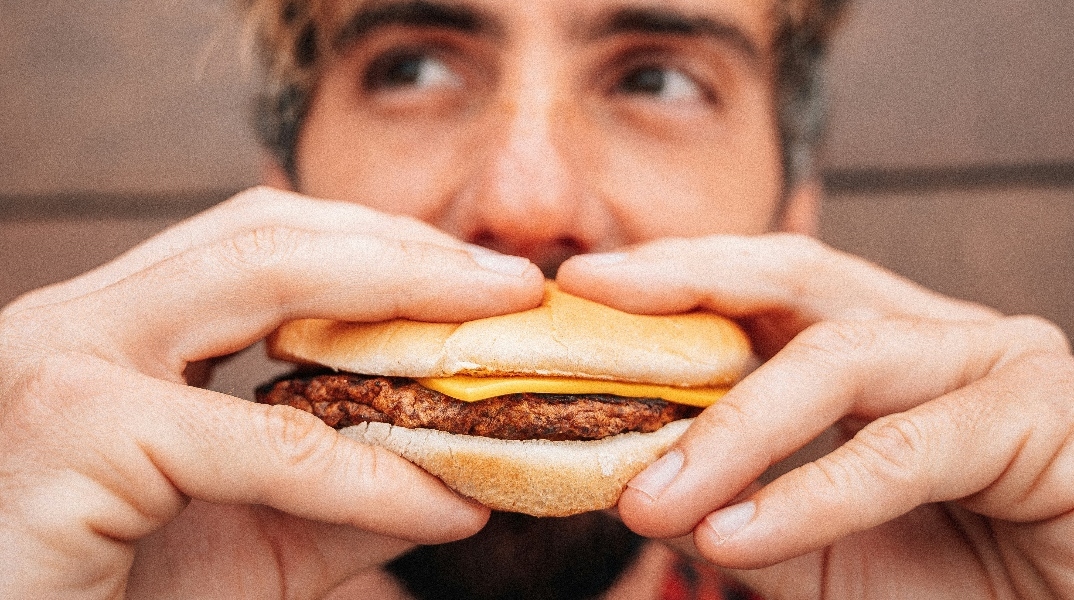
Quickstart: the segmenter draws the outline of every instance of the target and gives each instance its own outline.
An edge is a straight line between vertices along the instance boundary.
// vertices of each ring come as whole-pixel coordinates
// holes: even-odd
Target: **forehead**
[[[646,27],[684,28],[691,27],[724,35],[740,36],[746,45],[766,54],[771,44],[776,22],[776,0],[386,0],[337,0],[322,7],[321,18],[334,38],[344,37],[365,26],[374,26],[385,23],[421,25],[423,18],[430,20],[429,24],[441,24],[445,18],[455,19],[457,25],[509,37],[525,30],[557,30],[565,37],[586,37],[626,23],[625,31],[631,29],[629,21],[647,21]]]

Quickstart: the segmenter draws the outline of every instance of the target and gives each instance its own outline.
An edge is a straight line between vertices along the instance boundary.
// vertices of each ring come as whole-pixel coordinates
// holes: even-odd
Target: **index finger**
[[[901,319],[823,325],[808,330],[774,358],[737,385],[720,401],[702,413],[669,454],[631,481],[618,506],[625,522],[640,533],[657,537],[679,536],[694,528],[705,515],[725,504],[773,464],[793,453],[843,416],[850,415],[873,419],[910,410],[981,378],[1011,357],[1037,351],[1053,352],[1065,350],[1064,342],[1046,325],[1032,318],[1010,318],[1002,320],[955,324],[947,322]]]
[[[525,259],[486,251],[449,249],[438,245],[365,235],[313,232],[281,228],[267,228],[183,253],[82,298],[42,309],[59,312],[54,320],[73,336],[74,342],[96,348],[99,355],[161,378],[176,380],[187,363],[237,351],[268,334],[282,322],[304,316],[355,321],[376,321],[404,318],[428,321],[457,322],[536,307],[543,294],[543,278],[538,268]]]
[[[563,290],[630,312],[653,314],[677,313],[697,308],[710,309],[732,317],[747,317],[766,313],[791,311],[800,320],[799,330],[821,320],[855,320],[884,317],[916,317],[936,319],[974,320],[999,316],[994,311],[972,303],[955,300],[930,291],[862,259],[835,250],[814,239],[800,235],[774,234],[759,236],[736,236],[720,235],[694,239],[665,239],[618,253],[573,256],[561,266],[556,279]]]
[[[249,189],[201,213],[170,227],[105,264],[69,280],[40,289],[13,302],[7,309],[11,311],[60,302],[102,289],[151,266],[200,246],[209,245],[256,230],[274,227],[285,227],[310,231],[329,232],[374,233],[391,236],[397,240],[432,243],[451,248],[466,248],[465,243],[420,221],[405,216],[384,214],[354,203],[313,198],[294,193],[262,186]]]

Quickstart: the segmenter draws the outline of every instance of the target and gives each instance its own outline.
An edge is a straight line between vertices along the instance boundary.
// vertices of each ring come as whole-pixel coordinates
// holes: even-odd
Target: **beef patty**
[[[363,422],[384,422],[407,428],[428,428],[453,433],[502,439],[593,440],[627,432],[652,432],[672,421],[696,416],[702,409],[651,398],[630,398],[600,394],[568,395],[523,393],[506,395],[475,402],[460,401],[404,378],[363,376],[347,374],[322,374],[281,380],[257,389],[257,401],[273,405],[285,404],[313,414],[337,429]]]

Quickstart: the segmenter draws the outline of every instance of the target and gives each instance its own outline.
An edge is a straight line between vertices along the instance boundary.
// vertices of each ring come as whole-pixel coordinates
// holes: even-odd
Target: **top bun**
[[[283,324],[269,339],[269,354],[275,358],[304,363],[310,363],[359,374],[413,377],[535,375],[624,381],[688,387],[713,387],[734,384],[753,362],[748,339],[736,323],[711,313],[698,311],[678,315],[658,316],[630,314],[562,292],[552,283],[548,283],[542,305],[531,310],[456,324],[431,323],[403,320],[374,323],[356,323],[317,319],[304,319]]]

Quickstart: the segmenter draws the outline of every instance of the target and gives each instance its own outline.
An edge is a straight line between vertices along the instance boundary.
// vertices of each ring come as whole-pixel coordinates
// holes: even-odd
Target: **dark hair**
[[[775,100],[778,132],[780,136],[785,192],[815,174],[815,154],[822,137],[825,121],[825,102],[823,68],[829,40],[850,0],[781,0],[777,6],[778,27],[773,45],[775,56]],[[256,31],[260,50],[267,66],[268,74],[256,104],[255,121],[260,141],[275,157],[291,179],[296,179],[295,151],[319,67],[319,55],[324,54],[324,45],[317,41],[333,37],[320,31],[317,24],[324,22],[317,11],[325,8],[316,0],[243,0],[249,22]]]
[[[826,119],[826,96],[824,88],[824,68],[829,40],[850,0],[814,0],[804,18],[800,21],[785,16],[778,30],[774,45],[776,64],[775,88],[778,132],[781,142],[785,192],[815,174],[816,151],[823,137]]]

